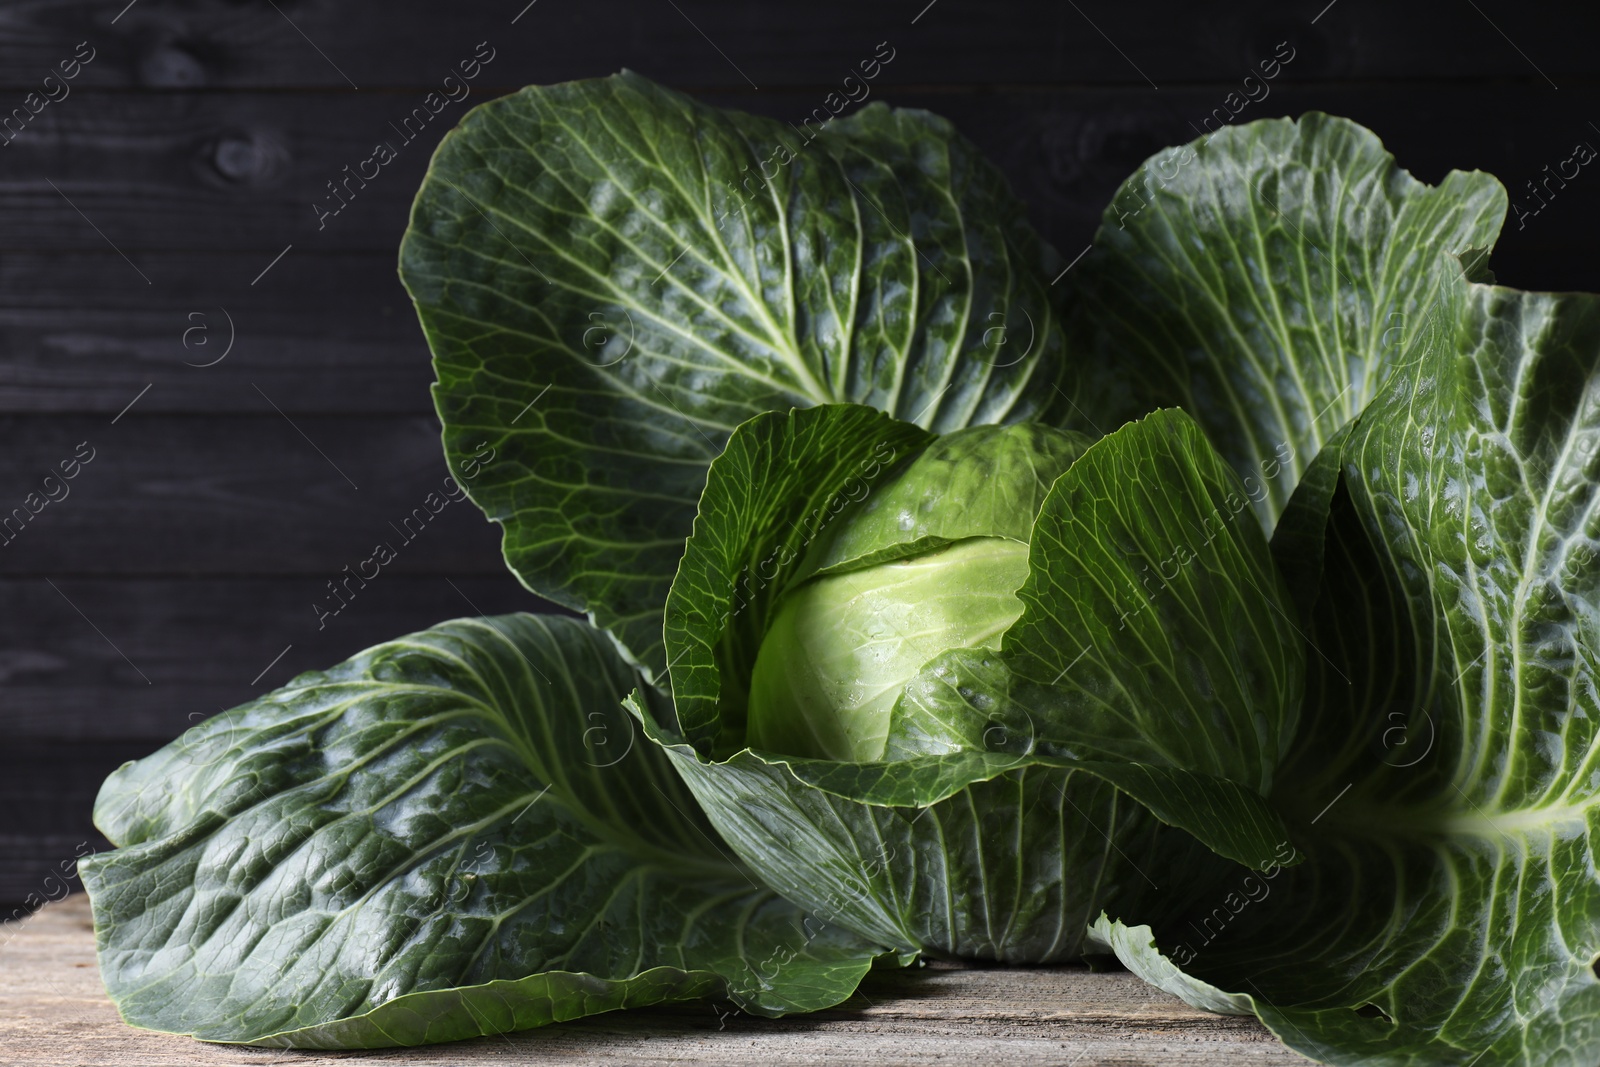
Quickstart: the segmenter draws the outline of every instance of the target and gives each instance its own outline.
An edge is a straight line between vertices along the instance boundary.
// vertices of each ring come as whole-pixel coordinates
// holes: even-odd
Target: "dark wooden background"
[[[48,876],[83,848],[102,846],[89,817],[103,775],[216,712],[373,643],[450,617],[539,606],[502,568],[495,531],[466,503],[453,505],[320,632],[312,605],[343,566],[357,562],[445,476],[429,394],[428,352],[395,272],[396,248],[429,153],[465,108],[454,104],[320,232],[311,205],[482,41],[495,51],[467,105],[531,84],[602,75],[626,66],[716,102],[794,119],[809,111],[883,41],[895,50],[871,97],[944,113],[1004,169],[1045,235],[1070,258],[1085,246],[1113,189],[1152,150],[1191,139],[1199,122],[1285,41],[1296,54],[1238,121],[1322,109],[1373,127],[1408,168],[1430,182],[1452,168],[1489,170],[1532,207],[1523,185],[1600,135],[1595,6],[1486,0],[1187,3],[822,0],[782,4],[695,0],[334,3],[328,0],[12,0],[0,5],[0,117],[9,113],[85,40],[95,53],[64,99],[49,105],[0,150],[0,511],[7,514],[84,440],[94,458],[0,555],[0,917],[53,885]],[[1492,263],[1502,281],[1524,287],[1600,289],[1600,164],[1593,164],[1503,239]]]

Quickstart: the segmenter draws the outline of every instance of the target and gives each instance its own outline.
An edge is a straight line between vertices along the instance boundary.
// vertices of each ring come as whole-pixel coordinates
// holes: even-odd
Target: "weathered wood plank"
[[[748,1065],[754,1059],[773,1064],[818,1062],[870,1065],[937,1063],[973,1064],[1172,1065],[1303,1064],[1309,1062],[1285,1049],[1254,1020],[1210,1015],[1192,1008],[1125,973],[1093,974],[1080,967],[1033,969],[943,967],[872,975],[860,995],[835,1010],[773,1021],[728,1012],[728,1006],[702,1003],[615,1013],[532,1031],[420,1049],[344,1054],[268,1051],[217,1046],[131,1029],[120,1022],[98,979],[87,898],[79,894],[46,908],[16,928],[0,928],[0,1016],[0,1046],[14,1067],[181,1065],[293,1063],[302,1067],[396,1063],[428,1067],[496,1061],[523,1062]]]
[[[63,254],[7,253],[0,259],[0,412],[102,412],[114,417],[146,384],[156,383],[135,409],[141,417],[170,412],[259,412],[265,405],[253,384],[288,412],[433,413],[431,356],[395,269],[395,253],[316,254],[293,264],[270,288],[245,284],[262,267],[262,256],[235,252],[170,252],[141,254],[141,268],[162,283],[157,290],[140,284],[119,255],[109,250]]]
[[[108,239],[134,262],[105,276],[122,301],[142,299],[183,314],[192,299],[227,306],[290,244],[294,246],[253,287],[290,299],[310,282],[290,278],[323,252],[359,250],[393,258],[429,154],[463,109],[447,107],[408,145],[390,127],[421,100],[413,94],[242,93],[85,94],[39,116],[38,125],[4,150],[0,203],[8,251],[111,253]],[[945,114],[1007,174],[1036,224],[1065,251],[1082,247],[1116,186],[1153,150],[1192,139],[1227,97],[1221,88],[1174,87],[1159,94],[1107,88],[971,93],[884,86],[883,99]],[[1517,191],[1569,156],[1578,140],[1600,141],[1587,116],[1600,112],[1600,87],[1577,87],[1558,95],[1475,85],[1302,86],[1290,66],[1264,102],[1241,109],[1236,122],[1319,109],[1347,116],[1376,130],[1407,168],[1429,181],[1452,169],[1488,169]],[[1527,267],[1554,251],[1581,267],[1586,235],[1600,224],[1600,196],[1583,191],[1596,178],[1585,169],[1507,244],[1528,250]],[[320,224],[315,205],[337,205],[326,185],[362,161],[385,138],[401,152],[340,210]],[[716,101],[793,119],[821,104],[813,93],[772,92],[715,95]],[[179,288],[194,278],[178,257],[147,259],[149,252],[239,252],[241,261],[196,290]],[[393,286],[386,268],[381,282],[348,276],[335,290],[379,284],[392,301]],[[35,293],[24,283],[13,299]]]
[[[0,580],[0,598],[8,607],[0,629],[0,733],[10,745],[40,740],[75,743],[90,740],[130,741],[149,751],[211,715],[284,684],[303,671],[330,667],[367,647],[457,616],[556,610],[523,589],[508,572],[487,577],[382,575],[320,628],[314,605],[322,583],[281,578],[57,580],[56,585],[73,600],[71,604],[41,578]],[[75,762],[80,756],[72,744],[63,744],[55,757],[34,753],[31,762]]]
[[[398,557],[381,569],[389,574],[502,574],[498,532],[464,496],[449,497],[437,421],[431,417],[286,415],[274,410],[267,396],[247,390],[258,406],[253,416],[146,416],[136,406],[115,424],[103,415],[0,416],[0,439],[10,442],[0,500],[0,574],[48,575],[59,580],[81,575],[302,575],[307,600],[348,565],[354,571],[381,541],[390,544]],[[70,481],[44,480],[80,453],[92,457]]]
[[[1287,38],[1317,54],[1316,76],[1361,79],[1462,77],[1538,81],[1593,76],[1587,45],[1593,12],[1575,5],[1536,16],[1505,4],[1484,4],[1484,14],[1446,0],[1398,6],[1375,0],[1343,0],[1326,13],[1320,3],[1293,8],[1262,0],[1217,7],[1174,6],[1157,17],[1137,6],[1097,2],[1077,5],[884,0],[748,5],[731,0],[703,0],[677,5],[606,2],[573,4],[513,0],[448,7],[418,3],[385,5],[380,17],[352,20],[349,7],[326,0],[247,6],[221,0],[140,0],[133,5],[76,0],[11,5],[0,25],[0,84],[27,91],[83,38],[100,51],[78,80],[85,86],[188,88],[410,86],[435,84],[457,58],[485,39],[550,82],[628,66],[665,78],[705,85],[824,85],[843,75],[877,41],[890,38],[903,49],[903,79],[963,83],[1155,82],[1161,84],[1239,78],[1273,42]]]
[[[4,944],[13,928],[3,923],[26,917],[37,909],[62,898],[69,892],[82,892],[82,887],[75,874],[76,859],[108,844],[93,829],[77,836],[34,828],[29,834],[0,834],[0,934],[0,962],[4,959]]]
[[[0,807],[13,821],[0,832],[0,919],[21,915],[63,894],[63,874],[74,875],[76,857],[88,850],[107,846],[92,824],[91,809],[101,783],[110,772],[129,759],[146,755],[152,746],[138,742],[82,740],[68,744],[9,737],[0,749]]]

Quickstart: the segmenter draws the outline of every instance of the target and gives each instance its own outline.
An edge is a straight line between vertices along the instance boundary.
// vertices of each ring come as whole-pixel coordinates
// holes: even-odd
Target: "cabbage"
[[[1002,635],[1023,612],[1017,593],[1028,573],[1026,537],[1049,485],[1082,451],[1086,438],[1031,424],[1006,427],[974,427],[940,437],[891,480],[835,519],[801,571],[822,572],[789,591],[767,630],[750,680],[748,742],[752,747],[825,759],[868,761],[883,758],[892,710],[907,682],[938,654],[955,648],[999,648]]]
[[[1016,592],[1027,575],[1027,545],[1004,538],[974,537],[921,555],[818,578],[790,593],[764,637],[750,683],[748,740],[751,747],[824,759],[870,761],[883,757],[892,710],[907,683],[936,655],[951,648],[999,648],[1002,634],[1023,612]]]
[[[415,203],[400,266],[433,353],[446,459],[473,501],[503,530],[505,561],[530,591],[579,615],[459,619],[386,643],[219,716],[107,779],[94,815],[116,848],[84,859],[106,987],[129,1023],[221,1041],[320,1047],[425,1044],[638,1005],[714,997],[767,1016],[840,1004],[874,965],[934,957],[1045,964],[1108,951],[1149,981],[1207,1010],[1255,1014],[1287,1044],[1327,1064],[1503,1067],[1600,1062],[1600,882],[1592,839],[1600,816],[1600,297],[1522,292],[1490,284],[1483,260],[1505,217],[1505,189],[1479,172],[1417,183],[1359,125],[1322,115],[1235,125],[1150,158],[1113,197],[1091,250],[1066,265],[1037,239],[998,173],[941,118],[874,104],[811,131],[706,106],[629,74],[527,90],[474,109],[441,145]]]

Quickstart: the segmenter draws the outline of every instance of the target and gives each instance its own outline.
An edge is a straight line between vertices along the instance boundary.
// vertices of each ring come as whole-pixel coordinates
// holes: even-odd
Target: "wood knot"
[[[209,161],[209,170],[228,184],[259,186],[274,184],[288,170],[288,150],[278,139],[262,131],[228,131],[214,138],[202,154]]]
[[[182,46],[172,43],[162,43],[149,48],[140,55],[137,64],[137,73],[140,83],[146,87],[172,89],[184,89],[205,86],[207,79],[205,67],[199,58]]]

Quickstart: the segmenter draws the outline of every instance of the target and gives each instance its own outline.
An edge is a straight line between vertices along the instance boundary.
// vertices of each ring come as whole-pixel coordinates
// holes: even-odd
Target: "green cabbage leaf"
[[[719,839],[666,759],[622,704],[643,683],[599,631],[573,619],[519,615],[449,622],[374,648],[329,671],[302,675],[280,690],[212,719],[166,748],[111,775],[96,802],[96,822],[118,849],[86,858],[79,869],[92,900],[103,977],[124,1019],[135,1025],[221,1042],[329,1048],[413,1045],[505,1032],[624,1007],[716,996],[758,1015],[814,1010],[845,1000],[882,950],[839,926],[820,923],[755,880]]]
[[[707,106],[627,72],[612,77],[523,90],[474,109],[441,144],[418,196],[401,253],[401,271],[433,351],[446,457],[474,501],[502,528],[506,562],[530,590],[609,629],[649,673],[663,670],[662,609],[695,514],[707,467],[737,425],[764,411],[835,401],[865,403],[935,431],[1030,417],[1054,403],[1064,344],[1058,313],[1046,294],[1054,254],[1041,245],[997,171],[942,118],[875,104],[817,130]]]

